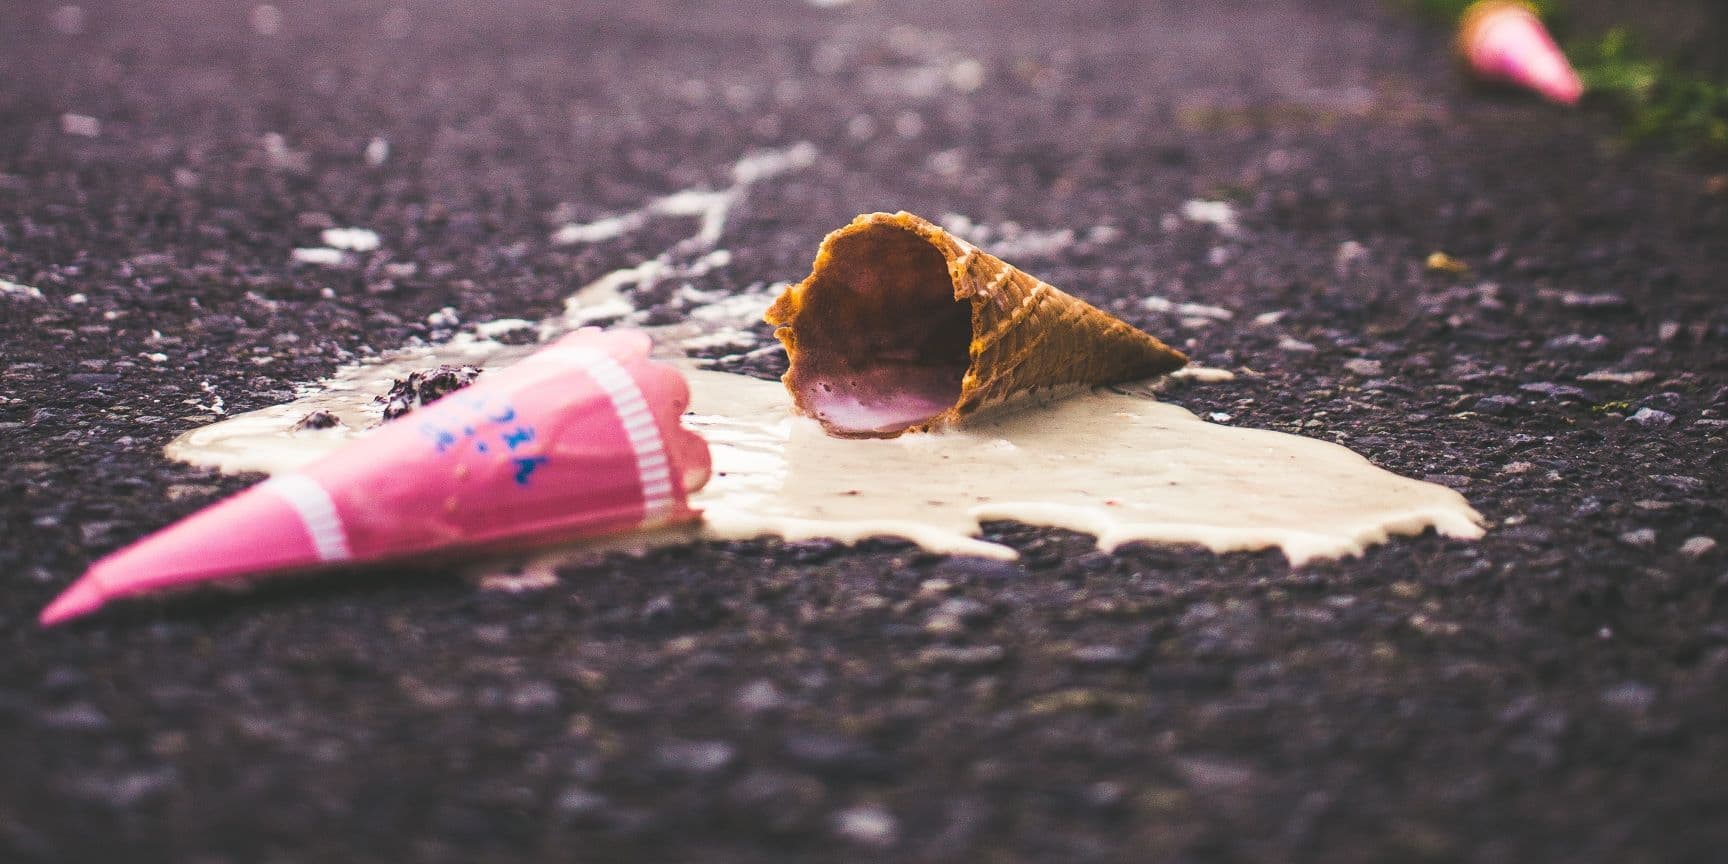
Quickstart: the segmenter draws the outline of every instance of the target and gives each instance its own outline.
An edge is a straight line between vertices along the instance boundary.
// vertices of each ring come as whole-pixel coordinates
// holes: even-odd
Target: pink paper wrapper
[[[707,444],[679,423],[689,401],[687,384],[676,370],[649,360],[650,340],[644,333],[584,330],[571,334],[508,369],[490,371],[472,385],[391,423],[298,472],[280,474],[98,561],[40,615],[44,626],[89,613],[115,598],[227,578],[493,549],[538,546],[690,520],[698,517],[686,498],[706,482],[710,465]]]
[[[1520,86],[1535,91],[1551,101],[1567,105],[1577,104],[1584,88],[1576,73],[1535,13],[1523,4],[1506,0],[1489,0],[1473,7],[1466,14],[1460,33],[1460,50],[1473,73],[1484,80]]]

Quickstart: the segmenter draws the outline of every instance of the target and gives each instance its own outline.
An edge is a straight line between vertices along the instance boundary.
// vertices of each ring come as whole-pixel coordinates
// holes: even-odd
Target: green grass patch
[[[1728,82],[1717,82],[1684,73],[1641,49],[1625,28],[1614,28],[1596,40],[1568,44],[1567,52],[1586,86],[1587,99],[1608,104],[1624,118],[1629,136],[1635,140],[1653,142],[1702,156],[1728,156]]]

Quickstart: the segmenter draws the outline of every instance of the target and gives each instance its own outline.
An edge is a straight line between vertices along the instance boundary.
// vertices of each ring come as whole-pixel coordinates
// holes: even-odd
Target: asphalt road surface
[[[1728,847],[1728,456],[1728,198],[1706,170],[1618,146],[1605,116],[1472,89],[1455,77],[1444,34],[1370,1],[952,2],[278,2],[278,6],[141,0],[75,9],[25,1],[0,13],[0,280],[0,640],[0,860],[21,862],[915,861],[1717,862]],[[558,226],[626,212],[677,189],[721,187],[746,153],[805,142],[813,164],[752,185],[720,239],[732,260],[694,283],[727,294],[804,276],[821,235],[863,211],[957,214],[1024,243],[1014,262],[1239,376],[1168,397],[1233,423],[1339,440],[1392,470],[1459,488],[1494,526],[1480,543],[1423,536],[1292,571],[1279,556],[1136,546],[1106,556],[1082,536],[993,522],[988,534],[1023,553],[1017,564],[939,558],[897,542],[703,545],[565,570],[556,586],[520,594],[480,590],[454,573],[365,571],[256,590],[137,603],[74,626],[39,632],[35,613],[93,559],[248,484],[164,460],[164,442],[217,416],[277,403],[346,362],[497,318],[553,315],[570,291],[693,232],[672,218],[604,243],[553,245]],[[331,225],[371,228],[383,243],[337,267],[292,261]],[[769,377],[784,361],[761,354],[724,366]],[[1469,267],[1459,274],[1423,266],[1437,250]],[[1180,302],[1222,307],[1231,317],[1184,314]]]

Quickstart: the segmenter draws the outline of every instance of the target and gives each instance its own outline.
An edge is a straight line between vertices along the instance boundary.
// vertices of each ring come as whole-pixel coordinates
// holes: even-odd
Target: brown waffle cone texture
[[[864,214],[824,238],[809,277],[782,294],[764,315],[788,350],[790,368],[784,379],[803,413],[809,413],[793,384],[802,358],[798,334],[801,316],[807,312],[805,292],[833,262],[832,253],[837,241],[849,234],[884,225],[914,233],[940,252],[946,262],[954,300],[971,303],[970,361],[963,376],[959,396],[949,408],[904,431],[926,431],[959,424],[1026,395],[1049,388],[1107,384],[1138,380],[1174,371],[1185,365],[1189,358],[1154,337],[1030,275],[920,217],[903,212]]]

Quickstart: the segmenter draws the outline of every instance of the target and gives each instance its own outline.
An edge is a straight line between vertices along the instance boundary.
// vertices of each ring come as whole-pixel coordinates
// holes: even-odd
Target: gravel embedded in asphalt
[[[281,2],[269,5],[145,2],[30,8],[0,18],[0,567],[12,586],[0,605],[9,658],[0,668],[0,857],[8,861],[978,860],[1708,861],[1726,845],[1728,683],[1728,305],[1728,200],[1699,168],[1617,146],[1607,118],[1471,89],[1455,78],[1444,35],[1377,3],[1100,2],[1070,9],[1020,2],[522,3]],[[1201,415],[1342,442],[1390,470],[1459,488],[1494,525],[1476,544],[1424,536],[1293,571],[1274,553],[1222,555],[1140,545],[1099,556],[1088,537],[1000,522],[985,526],[1020,562],[945,559],[898,542],[709,544],[567,568],[544,590],[481,592],[452,572],[397,567],[125,605],[88,622],[42,633],[34,615],[94,559],[250,483],[164,461],[160,447],[186,428],[278,402],[345,363],[501,318],[542,319],[582,284],[667,250],[696,227],[669,216],[594,242],[553,243],[563,225],[596,223],[682,189],[725,187],[748,152],[812,145],[814,164],[752,184],[720,239],[731,260],[685,282],[724,298],[804,276],[821,236],[861,211],[901,209],[984,227],[1021,267],[1239,376],[1166,394]],[[633,293],[663,324],[689,314],[677,280]],[[767,377],[783,372],[782,356],[714,347],[720,368]],[[1466,269],[1428,270],[1435,251]]]

